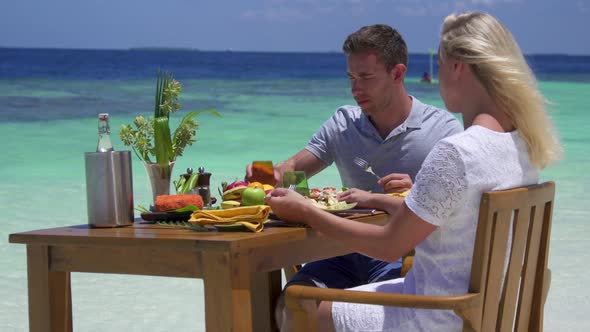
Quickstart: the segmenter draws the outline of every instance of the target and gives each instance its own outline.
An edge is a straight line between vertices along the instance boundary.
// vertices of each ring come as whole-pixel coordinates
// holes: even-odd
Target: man
[[[404,86],[404,80],[407,69],[408,55],[405,41],[397,31],[386,25],[373,25],[364,27],[348,36],[343,46],[343,50],[347,57],[347,68],[352,95],[359,106],[342,106],[316,133],[305,148],[275,168],[275,177],[278,182],[284,172],[295,170],[305,171],[308,178],[316,174],[331,164],[336,163],[343,186],[375,192],[402,192],[410,188],[417,173],[427,155],[438,140],[462,131],[462,126],[454,117],[445,111],[422,103],[407,93]],[[306,264],[289,282],[286,287],[295,284],[342,289],[399,277],[402,263],[387,263],[359,254],[351,254]],[[379,179],[354,163],[355,156],[367,161],[377,175],[385,175]],[[283,302],[281,297],[277,310],[277,322],[283,321]],[[250,164],[246,171],[247,180],[253,175]]]

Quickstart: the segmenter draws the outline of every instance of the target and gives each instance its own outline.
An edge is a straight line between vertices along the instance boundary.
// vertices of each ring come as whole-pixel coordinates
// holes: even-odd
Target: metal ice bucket
[[[133,204],[133,193],[131,159],[130,151],[117,151],[113,152],[91,152],[85,153],[86,186],[87,200],[88,224],[94,227],[115,227],[131,225],[134,219]]]

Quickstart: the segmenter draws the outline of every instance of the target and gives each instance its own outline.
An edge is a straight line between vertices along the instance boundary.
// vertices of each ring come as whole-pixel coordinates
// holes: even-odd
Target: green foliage
[[[198,179],[198,173],[193,173],[186,177],[183,175],[181,175],[179,180],[177,181],[173,181],[174,186],[177,194],[187,194],[192,189],[196,186]]]
[[[169,163],[176,160],[177,156],[182,156],[185,148],[196,142],[196,132],[198,128],[198,123],[194,118],[204,111],[221,118],[219,113],[214,110],[201,110],[189,112],[183,118],[172,136],[169,125],[170,114],[178,111],[181,106],[178,99],[182,91],[181,83],[174,79],[171,73],[158,71],[156,83],[154,117],[146,119],[141,115],[136,117],[133,123],[134,127],[128,124],[123,125],[119,133],[124,144],[131,147],[138,157],[145,162],[152,163],[155,156],[155,161],[163,168],[165,172],[169,172]]]

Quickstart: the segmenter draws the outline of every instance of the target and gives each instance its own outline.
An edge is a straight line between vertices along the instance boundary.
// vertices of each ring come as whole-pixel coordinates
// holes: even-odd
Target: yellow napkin
[[[389,196],[400,197],[405,197],[409,194],[410,190],[406,190],[405,192],[399,193],[391,193],[385,194]]]
[[[191,223],[200,225],[215,224],[240,224],[254,232],[260,232],[263,228],[263,224],[268,218],[270,211],[270,207],[265,205],[257,205],[255,206],[250,206],[219,210],[202,210],[193,212],[190,219],[188,221]]]

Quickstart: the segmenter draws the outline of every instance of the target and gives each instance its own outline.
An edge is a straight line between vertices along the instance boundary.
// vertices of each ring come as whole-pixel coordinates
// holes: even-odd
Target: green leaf
[[[210,113],[218,117],[221,117],[221,114],[214,110],[196,110],[188,113],[183,117],[179,125],[175,131],[175,136],[176,138],[178,132],[183,125],[198,115],[198,114],[206,112]]]
[[[190,212],[199,211],[200,209],[194,205],[192,204],[190,204],[184,207],[173,210],[165,211],[168,212]]]
[[[181,121],[179,127],[185,123],[186,122],[197,116],[199,114],[205,112],[207,112],[217,116],[217,117],[221,117],[221,114],[214,110],[195,110],[197,111],[192,111],[185,115]]]
[[[152,212],[143,206],[139,205],[134,209],[137,211],[144,213],[149,213]]]
[[[192,189],[195,187],[198,180],[198,173],[192,173],[188,179],[187,179],[183,176],[181,176],[179,181],[174,181],[175,188],[177,194],[186,194]]]
[[[158,69],[157,73],[156,92],[155,101],[154,118],[158,118],[164,116],[168,117],[169,115],[168,113],[163,111],[161,105],[166,102],[164,92],[170,81],[173,79],[171,74],[167,72],[162,72]]]
[[[183,187],[183,193],[187,193],[195,187],[197,183],[199,177],[198,173],[193,173],[185,183]]]
[[[161,82],[162,78],[162,74],[160,70],[158,68],[157,75],[156,89],[155,98],[155,102],[154,117],[156,118],[160,116],[160,109],[162,94],[163,90],[162,89],[162,84]]]
[[[178,194],[182,193],[181,190],[181,189],[186,181],[186,180],[182,175],[178,181],[173,181],[173,183],[176,193]]]
[[[169,162],[173,161],[174,157],[172,147],[172,142],[170,134],[169,123],[169,118],[164,116],[154,119],[154,153],[156,157],[156,161],[165,172],[167,175],[169,171]]]

